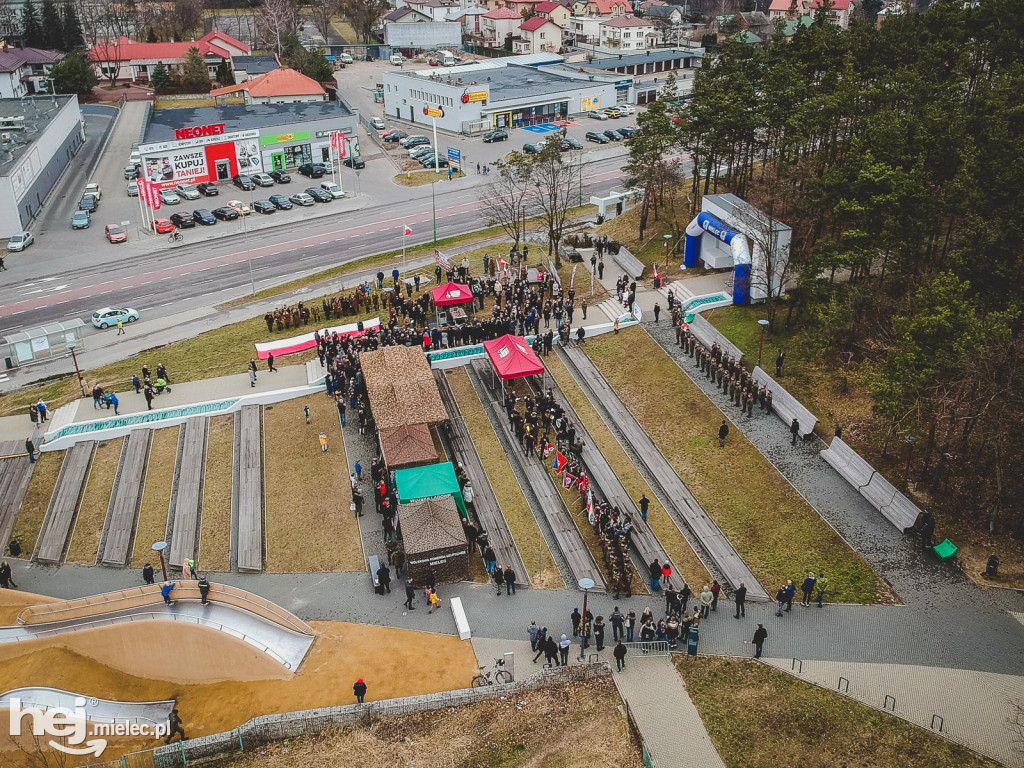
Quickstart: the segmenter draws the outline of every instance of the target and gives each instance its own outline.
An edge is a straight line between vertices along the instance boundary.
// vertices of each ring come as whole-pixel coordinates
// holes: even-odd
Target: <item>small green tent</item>
[[[463,518],[468,517],[460,486],[451,462],[395,470],[395,483],[400,504],[406,504],[419,499],[431,497],[449,495],[453,496]]]

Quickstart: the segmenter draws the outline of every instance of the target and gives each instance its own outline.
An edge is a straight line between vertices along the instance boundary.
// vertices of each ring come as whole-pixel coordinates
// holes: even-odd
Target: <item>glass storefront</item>
[[[522,127],[552,122],[566,119],[568,112],[568,101],[562,101],[554,103],[508,111],[495,113],[491,117],[494,128]]]

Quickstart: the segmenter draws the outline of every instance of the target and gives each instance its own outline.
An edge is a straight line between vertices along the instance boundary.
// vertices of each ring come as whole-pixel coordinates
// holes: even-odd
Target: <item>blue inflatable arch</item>
[[[734,304],[748,304],[750,300],[751,256],[745,236],[728,226],[712,215],[706,212],[702,212],[690,222],[685,231],[684,265],[688,268],[697,266],[700,255],[701,237],[706,233],[730,246],[734,262],[733,299]]]

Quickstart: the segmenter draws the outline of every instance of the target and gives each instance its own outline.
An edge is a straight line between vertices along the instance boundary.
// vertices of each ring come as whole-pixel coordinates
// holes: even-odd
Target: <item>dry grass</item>
[[[203,496],[199,563],[202,571],[227,572],[230,567],[231,517],[233,473],[234,416],[212,417],[209,422]]]
[[[453,173],[452,179],[448,178],[447,170],[442,168],[440,172],[430,169],[408,171],[397,175],[393,178],[393,182],[399,186],[408,187],[414,187],[425,186],[435,183],[445,183],[466,177],[466,174],[462,172]]]
[[[20,541],[24,558],[31,558],[47,509],[55,488],[65,452],[44,452],[38,456],[12,535],[12,539]]]
[[[267,570],[273,572],[361,571],[365,567],[357,521],[349,511],[350,495],[349,471],[337,413],[332,401],[321,396],[288,401],[264,408]],[[321,452],[318,436],[321,430],[329,437],[329,451]],[[303,406],[307,403],[311,406],[311,425],[304,423]]]
[[[534,588],[561,589],[565,586],[526,499],[465,369],[451,369],[446,374],[499,506],[529,573],[531,583]],[[540,571],[533,554],[540,551]]]
[[[556,766],[560,768],[589,768],[595,765],[638,768],[644,763],[624,716],[618,694],[610,676],[581,683],[564,684],[484,701],[453,709],[370,720],[366,722],[266,746],[222,764],[234,768],[286,768],[299,764],[322,765],[358,765],[362,768],[391,768],[396,765],[430,768],[474,768],[478,766]]]
[[[994,768],[998,764],[893,716],[792,677],[753,660],[737,660],[704,656],[695,661],[678,655],[673,658],[715,746],[729,768],[778,768],[781,755],[785,755],[784,764],[792,768],[819,768],[825,766],[845,766],[849,768],[931,768],[935,766],[956,766],[960,768]]]
[[[649,500],[648,524],[684,579],[691,585],[710,583],[710,575],[653,492],[565,366],[557,356],[551,355],[544,360],[547,370],[555,379],[562,392],[572,405],[600,451],[609,463],[631,498],[637,501],[645,494]]]
[[[172,427],[154,430],[147,467],[141,509],[136,531],[133,554],[130,564],[131,568],[142,568],[146,562],[152,562],[157,556],[150,548],[152,544],[165,538],[180,428]]]
[[[100,542],[115,478],[123,446],[124,438],[98,443],[94,451],[89,474],[76,518],[75,524],[66,558],[67,563],[83,565],[95,565]]]
[[[798,580],[810,569],[825,571],[830,579],[833,599],[838,602],[876,603],[886,591],[876,574],[818,515],[758,450],[737,430],[732,430],[726,450],[717,446],[717,431],[723,415],[651,338],[640,329],[628,329],[621,334],[600,336],[587,343],[589,355],[701,504],[727,536],[769,593],[788,579]],[[672,403],[674,413],[686,416],[667,417],[665,403]]]

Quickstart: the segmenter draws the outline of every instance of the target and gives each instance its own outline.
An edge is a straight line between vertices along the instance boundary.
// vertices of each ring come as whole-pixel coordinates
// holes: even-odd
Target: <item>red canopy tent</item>
[[[469,286],[452,282],[433,288],[431,293],[437,314],[438,308],[465,304],[471,304],[475,316],[475,299]],[[439,315],[436,314],[436,319],[440,323]]]
[[[532,348],[523,337],[506,334],[496,339],[484,342],[483,346],[495,372],[503,381],[531,376],[542,376],[546,370]]]

